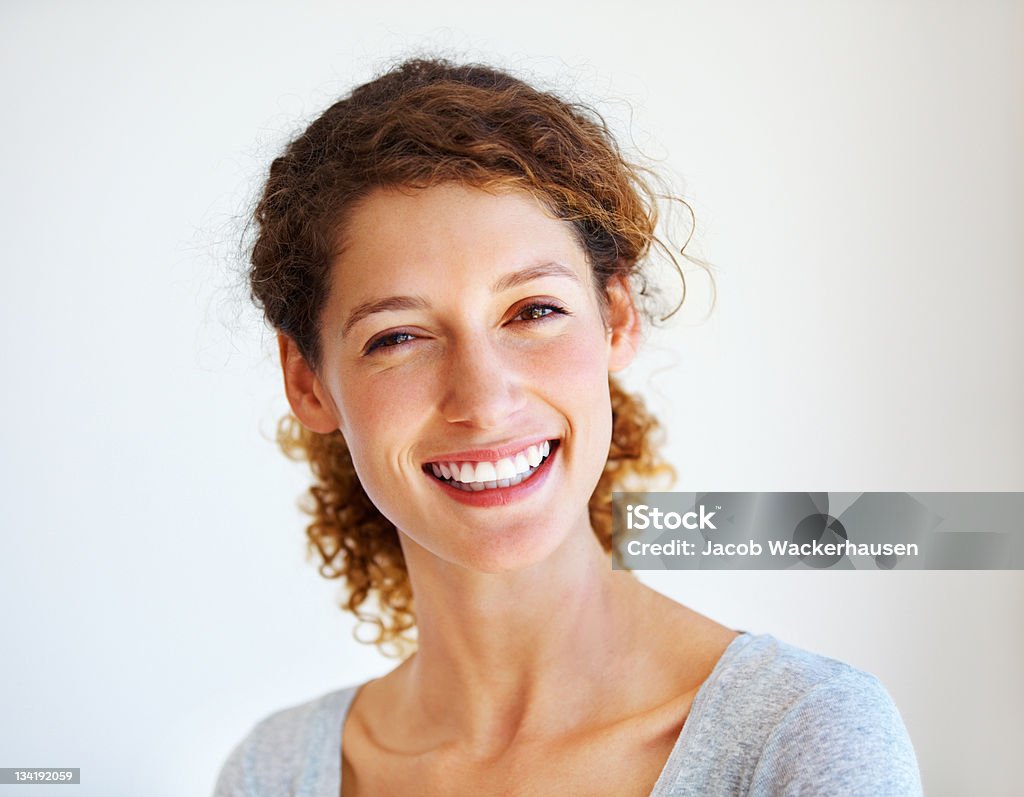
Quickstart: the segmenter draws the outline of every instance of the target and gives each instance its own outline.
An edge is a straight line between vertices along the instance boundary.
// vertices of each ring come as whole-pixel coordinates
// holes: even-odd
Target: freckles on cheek
[[[394,394],[386,393],[377,397],[373,394],[365,395],[360,403],[358,414],[354,418],[355,424],[358,428],[365,431],[368,437],[372,439],[376,437],[376,431],[382,427],[393,413],[391,402],[394,398]]]
[[[559,339],[546,356],[537,358],[543,369],[543,376],[553,384],[575,389],[607,384],[608,375],[606,346],[602,338],[586,335],[575,335]]]
[[[343,414],[348,424],[350,436],[379,451],[398,433],[415,423],[415,416],[423,409],[428,380],[416,378],[396,371],[379,374],[369,377],[362,375],[354,376],[343,391]]]

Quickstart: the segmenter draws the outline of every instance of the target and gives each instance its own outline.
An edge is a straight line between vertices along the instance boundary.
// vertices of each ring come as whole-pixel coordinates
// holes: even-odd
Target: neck
[[[476,572],[441,560],[403,537],[403,546],[416,600],[418,651],[404,666],[404,697],[423,715],[448,726],[446,730],[486,754],[506,749],[513,742],[568,731],[583,715],[594,715],[595,692],[627,674],[621,650],[637,650],[636,607],[646,591],[628,572],[613,571],[586,518],[555,552],[539,563],[516,572],[492,574]]]

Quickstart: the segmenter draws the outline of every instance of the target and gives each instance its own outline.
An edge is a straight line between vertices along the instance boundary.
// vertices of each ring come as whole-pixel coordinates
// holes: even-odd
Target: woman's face
[[[490,193],[452,183],[425,189],[375,191],[358,204],[349,217],[342,251],[333,266],[331,291],[322,321],[322,364],[315,384],[330,426],[343,431],[360,481],[373,502],[412,543],[445,560],[484,572],[512,571],[542,560],[572,534],[590,533],[587,505],[607,458],[612,425],[607,375],[631,360],[637,337],[635,312],[624,287],[613,285],[605,323],[586,258],[567,223],[550,217],[532,195],[520,192]]]

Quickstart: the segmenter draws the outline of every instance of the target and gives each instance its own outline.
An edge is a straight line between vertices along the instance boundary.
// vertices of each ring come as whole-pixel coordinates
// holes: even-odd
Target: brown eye
[[[539,320],[554,314],[569,315],[568,311],[561,307],[551,304],[531,304],[521,310],[517,315],[517,319],[525,321],[534,321]]]
[[[396,347],[415,339],[412,334],[404,332],[397,332],[384,335],[372,341],[366,349],[365,354],[370,354],[377,350]]]

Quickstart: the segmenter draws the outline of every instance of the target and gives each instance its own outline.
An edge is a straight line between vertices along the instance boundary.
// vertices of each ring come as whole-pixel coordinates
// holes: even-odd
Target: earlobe
[[[278,333],[279,350],[287,398],[294,414],[301,424],[311,431],[321,434],[328,434],[338,429],[339,425],[336,414],[326,390],[315,373],[307,363],[293,340],[283,333]]]
[[[641,327],[640,316],[636,308],[627,280],[622,277],[612,277],[607,287],[609,338],[609,371],[613,372],[621,370],[628,366],[635,357],[641,338]]]

